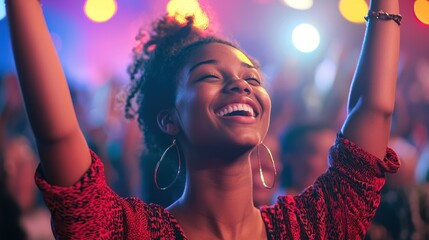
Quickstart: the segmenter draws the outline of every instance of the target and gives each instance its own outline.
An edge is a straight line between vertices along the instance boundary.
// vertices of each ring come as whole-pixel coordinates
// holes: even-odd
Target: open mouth
[[[216,115],[220,117],[231,116],[240,116],[255,117],[257,116],[257,112],[248,104],[240,103],[233,103],[221,108],[221,109],[216,112]]]

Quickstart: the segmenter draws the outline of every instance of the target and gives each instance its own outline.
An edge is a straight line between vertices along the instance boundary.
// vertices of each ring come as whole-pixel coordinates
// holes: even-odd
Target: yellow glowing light
[[[104,22],[112,18],[115,13],[116,13],[117,9],[117,4],[115,0],[87,0],[84,7],[84,11],[87,17],[91,20],[95,22]]]
[[[368,12],[368,5],[365,0],[340,0],[339,3],[339,10],[342,16],[347,20],[353,23],[364,23],[365,21],[364,16],[366,16]]]
[[[429,24],[429,1],[427,0],[416,0],[414,4],[414,11],[416,16],[421,22],[425,24]]]
[[[233,51],[237,58],[241,60],[240,61],[249,65],[250,66],[254,66],[250,59],[241,51],[237,49],[234,49]]]
[[[168,16],[173,17],[180,23],[186,23],[186,17],[190,16],[194,16],[194,26],[201,29],[206,29],[209,24],[209,20],[206,14],[202,9],[200,5],[197,0],[171,0],[167,5],[167,10]]]
[[[310,9],[313,5],[313,0],[283,0],[284,3],[290,7],[296,9],[301,10],[305,10]]]

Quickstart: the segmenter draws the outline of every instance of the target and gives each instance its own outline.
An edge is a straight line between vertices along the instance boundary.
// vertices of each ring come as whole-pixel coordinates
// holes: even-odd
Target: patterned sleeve
[[[131,198],[126,199],[120,197],[107,185],[104,174],[104,168],[102,162],[95,153],[91,152],[92,162],[91,166],[81,179],[72,186],[68,187],[54,186],[50,184],[45,180],[41,167],[38,167],[35,177],[36,183],[42,192],[44,200],[51,212],[52,218],[52,226],[56,239],[122,239],[129,238],[128,232],[139,233],[139,239],[148,239],[148,233],[144,231],[147,227],[147,222],[144,215],[141,211],[145,206],[141,201]],[[139,211],[141,214],[134,214]]]
[[[399,167],[399,160],[396,154],[392,149],[388,148],[384,159],[379,159],[364,150],[349,140],[338,134],[335,144],[331,147],[329,155],[329,168],[326,173],[320,176],[313,185],[304,190],[299,196],[280,196],[274,206],[261,209],[264,218],[270,222],[269,229],[274,236],[289,239],[363,239],[363,238],[380,202],[380,191],[384,184],[386,172],[395,173]]]

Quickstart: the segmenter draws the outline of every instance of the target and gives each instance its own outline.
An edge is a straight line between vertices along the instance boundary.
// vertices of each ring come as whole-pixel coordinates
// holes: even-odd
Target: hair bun
[[[149,34],[149,39],[144,45],[144,49],[143,49],[146,54],[149,54],[157,48],[163,51],[167,51],[170,49],[174,49],[173,45],[182,44],[185,42],[190,41],[201,36],[202,34],[201,30],[193,26],[194,20],[194,16],[188,16],[185,23],[180,23],[173,17],[165,16],[152,23],[152,30]]]

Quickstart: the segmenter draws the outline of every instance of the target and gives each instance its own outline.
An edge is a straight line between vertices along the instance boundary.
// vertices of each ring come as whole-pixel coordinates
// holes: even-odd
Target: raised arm
[[[66,186],[74,184],[90,166],[90,155],[86,141],[78,125],[65,76],[45,22],[39,0],[6,0],[7,13],[16,65],[27,112],[37,142],[37,146],[45,176],[51,184]]]
[[[399,54],[400,28],[396,22],[392,20],[381,20],[370,17],[368,24],[360,57],[350,91],[348,107],[348,115],[341,132],[348,138],[367,151],[379,158],[383,158],[385,154],[391,126],[391,121],[394,108],[398,60]],[[370,10],[375,11],[383,10],[385,12],[392,14],[399,14],[399,5],[398,0],[371,0],[370,6]]]

